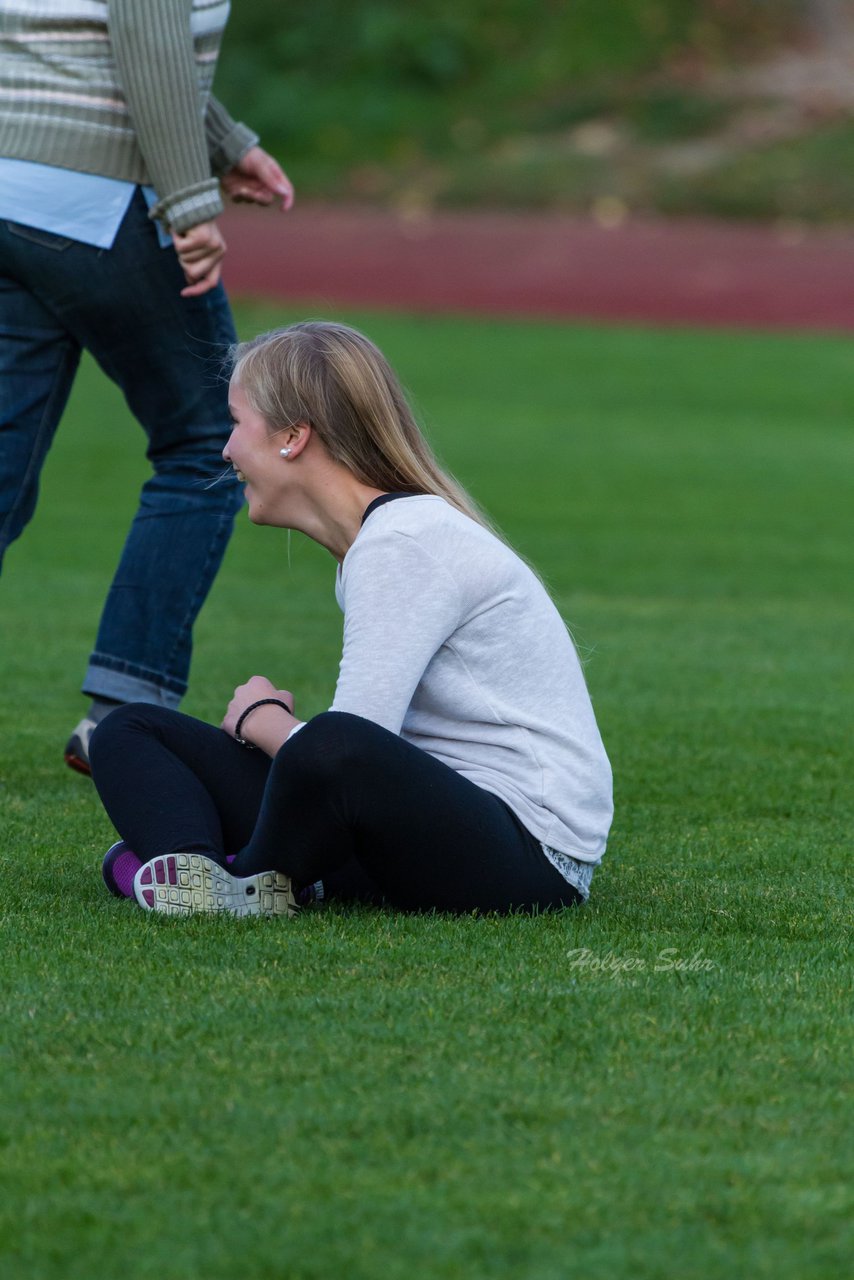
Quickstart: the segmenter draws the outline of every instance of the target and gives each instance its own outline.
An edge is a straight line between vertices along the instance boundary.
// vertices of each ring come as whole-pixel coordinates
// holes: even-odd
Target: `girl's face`
[[[278,450],[287,442],[283,433],[272,434],[265,421],[250,405],[239,384],[232,379],[229,390],[229,407],[233,423],[232,432],[223,451],[223,458],[232,464],[240,480],[245,486],[245,494],[249,507],[249,519],[258,524],[276,524],[276,508],[281,506],[282,482],[286,480],[288,469]]]

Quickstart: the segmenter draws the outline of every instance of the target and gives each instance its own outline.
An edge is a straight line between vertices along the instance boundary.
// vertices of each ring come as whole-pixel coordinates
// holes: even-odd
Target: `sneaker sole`
[[[86,776],[91,777],[91,769],[87,761],[84,760],[67,750],[64,756],[66,765],[75,771]]]
[[[197,913],[227,912],[237,916],[256,915],[294,917],[300,910],[295,898],[290,879],[281,873],[270,871],[243,878],[231,876],[215,862],[201,854],[176,853],[155,858],[140,868],[134,879],[134,894],[137,902],[144,909],[170,915],[187,915]]]
[[[134,884],[135,874],[143,866],[143,859],[132,851],[126,842],[120,840],[113,844],[104,856],[102,863],[102,878],[110,893],[123,900],[135,900]],[[121,865],[124,860],[131,860],[135,864],[132,868]],[[226,859],[227,863],[233,861],[234,855],[228,855]]]

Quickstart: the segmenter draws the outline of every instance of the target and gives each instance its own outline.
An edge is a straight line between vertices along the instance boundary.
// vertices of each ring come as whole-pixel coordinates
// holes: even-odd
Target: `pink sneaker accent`
[[[115,896],[121,898],[134,898],[133,882],[136,873],[143,864],[143,860],[121,840],[112,845],[104,856],[102,863],[102,877],[107,888]]]
[[[143,860],[124,841],[120,840],[113,844],[104,856],[102,863],[102,877],[107,888],[116,897],[134,899],[134,881],[136,874],[143,865]],[[161,870],[157,883],[176,887],[180,886],[175,855],[167,855],[165,871]],[[150,868],[143,883],[154,884]],[[225,861],[229,864],[234,861],[235,855],[228,855]]]

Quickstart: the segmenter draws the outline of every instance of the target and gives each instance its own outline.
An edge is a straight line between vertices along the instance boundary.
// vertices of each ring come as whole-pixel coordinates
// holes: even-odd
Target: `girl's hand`
[[[291,714],[275,704],[268,704],[258,708],[248,716],[241,729],[241,736],[273,757],[299,721]],[[237,687],[227,709],[221,728],[234,738],[237,724],[244,711],[254,703],[266,698],[277,698],[293,710],[294,698],[290,691],[276,688],[270,680],[262,676],[253,676],[244,684]]]

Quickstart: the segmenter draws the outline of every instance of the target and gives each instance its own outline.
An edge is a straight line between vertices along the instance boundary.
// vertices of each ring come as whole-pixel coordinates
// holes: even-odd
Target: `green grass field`
[[[854,360],[850,339],[684,333],[374,315],[356,317],[399,367],[439,451],[543,574],[578,640],[617,783],[613,837],[587,909],[535,919],[412,917],[330,908],[290,922],[152,918],[107,896],[98,867],[113,834],[88,782],[61,767],[62,743],[85,704],[76,691],[143,467],[137,434],[118,396],[91,367],[84,370],[46,472],[41,507],[26,537],[10,551],[2,584],[0,783],[3,934],[0,1273],[9,1280],[268,1280],[489,1280],[839,1279],[852,1241],[850,912],[845,885],[853,815],[851,628]],[[332,594],[333,562],[302,538],[253,528],[243,519],[199,627],[188,711],[218,721],[234,685],[256,671],[296,689],[304,716],[329,705],[342,629]],[[282,311],[244,307],[239,318],[246,335],[291,317]]]

